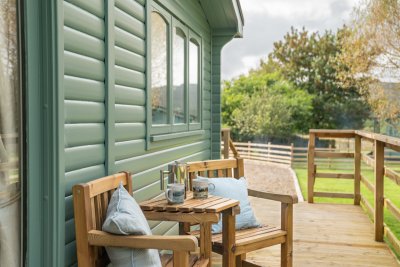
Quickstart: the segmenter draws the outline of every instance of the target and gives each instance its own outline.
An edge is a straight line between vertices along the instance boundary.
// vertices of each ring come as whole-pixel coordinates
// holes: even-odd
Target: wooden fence
[[[386,208],[400,224],[400,209],[394,205],[392,201],[385,196],[384,191],[384,178],[392,180],[396,185],[400,186],[400,173],[396,172],[393,168],[387,165],[387,161],[393,161],[393,157],[385,160],[385,150],[400,152],[400,138],[395,138],[383,135],[371,133],[363,131],[345,130],[310,130],[308,149],[308,203],[314,203],[314,197],[343,198],[349,198],[354,200],[354,204],[358,205],[362,204],[374,220],[375,236],[375,241],[383,241],[385,236],[395,251],[400,255],[400,242],[389,228],[384,222],[384,208]],[[314,192],[315,179],[326,178],[349,179],[354,180],[354,191],[352,194],[331,192]],[[315,147],[316,138],[334,138],[353,139],[355,144],[353,152],[336,152],[324,151]],[[354,173],[319,172],[320,167],[316,160],[321,158],[335,158],[348,159],[352,160]],[[366,165],[374,168],[374,176],[375,184],[372,183],[361,174],[362,162]],[[370,205],[366,198],[360,191],[361,183],[370,191],[374,194],[374,205]],[[374,150],[372,154],[363,153],[362,147],[365,142],[372,143]]]
[[[230,139],[229,133],[229,129],[222,129],[222,135],[221,150],[224,158],[235,157],[239,156],[245,159],[248,159],[287,165],[297,168],[307,168],[307,163],[308,147],[295,147],[293,144],[289,145],[280,145],[269,143],[265,144],[249,142],[235,142]],[[345,158],[331,157],[319,157],[314,159],[316,164],[322,169],[354,170],[353,158]],[[354,140],[347,140],[345,141],[338,138],[334,138],[332,143],[336,145],[328,145],[328,147],[318,147],[318,151],[322,152],[337,153],[348,153],[354,150]],[[394,153],[390,151],[385,151],[385,164],[389,166],[400,166],[400,155]],[[372,154],[374,150],[374,145],[364,139],[362,142],[363,154]]]

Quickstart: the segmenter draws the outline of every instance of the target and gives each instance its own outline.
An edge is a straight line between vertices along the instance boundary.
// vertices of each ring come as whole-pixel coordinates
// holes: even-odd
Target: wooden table
[[[233,246],[235,242],[235,215],[240,212],[239,205],[239,201],[231,199],[214,196],[210,196],[206,199],[193,199],[192,194],[188,192],[188,196],[183,204],[168,204],[165,198],[146,201],[139,204],[145,215],[148,220],[167,221],[175,221],[183,223],[200,224],[200,256],[209,259],[209,266],[211,266],[211,261],[212,241],[211,224],[218,222],[222,213],[223,231],[223,240],[224,244],[228,244],[223,254],[223,266],[235,266],[235,258],[232,251]]]

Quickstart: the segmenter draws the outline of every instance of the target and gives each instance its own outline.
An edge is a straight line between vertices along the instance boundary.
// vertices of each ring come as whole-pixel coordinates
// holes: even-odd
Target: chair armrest
[[[139,235],[141,236],[133,235],[126,236],[124,235],[116,235],[107,233],[103,231],[96,230],[92,230],[88,232],[88,244],[95,246],[101,246],[124,247],[142,249],[155,249],[162,250],[185,251],[195,251],[198,247],[198,242],[196,238],[192,236],[172,236],[150,235]]]
[[[251,189],[248,189],[248,195],[250,196],[267,199],[277,201],[288,204],[293,204],[298,203],[298,199],[297,196],[293,195],[277,194],[276,193],[264,192]]]

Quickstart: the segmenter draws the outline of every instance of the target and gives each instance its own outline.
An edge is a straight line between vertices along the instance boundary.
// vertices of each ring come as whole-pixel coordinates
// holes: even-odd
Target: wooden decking
[[[294,237],[294,266],[299,267],[303,266],[312,267],[336,266],[340,267],[349,266],[369,267],[388,266],[400,266],[399,262],[395,258],[385,243],[375,242],[373,225],[370,220],[360,206],[331,204],[310,204],[303,202],[295,205],[294,228],[295,228]],[[280,211],[280,205],[271,201],[253,198],[250,200],[257,216],[262,223],[279,225]],[[280,250],[278,245],[274,247],[257,251],[248,255],[248,259],[264,266],[280,266]],[[213,259],[213,266],[220,266],[221,262],[221,258],[216,254]]]

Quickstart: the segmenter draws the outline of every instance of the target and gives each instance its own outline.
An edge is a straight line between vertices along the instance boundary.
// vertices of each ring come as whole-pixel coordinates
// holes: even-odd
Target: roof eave
[[[228,36],[239,38],[243,36],[243,32],[244,20],[243,14],[240,3],[240,0],[221,0],[217,1],[213,0],[199,0],[200,3],[208,20],[210,25],[213,30],[213,34],[216,35]]]

